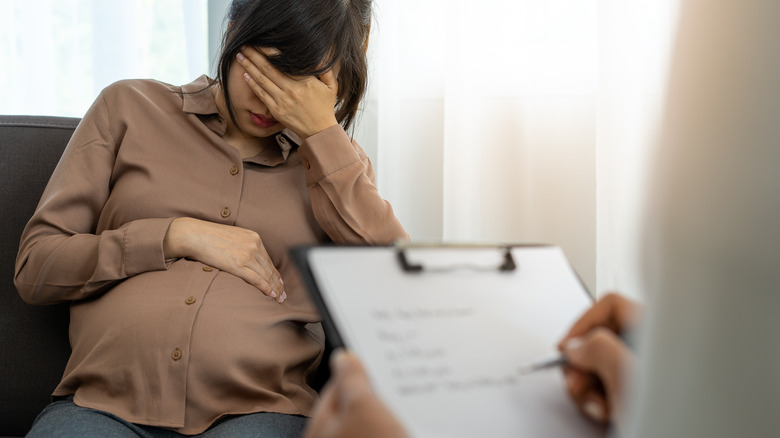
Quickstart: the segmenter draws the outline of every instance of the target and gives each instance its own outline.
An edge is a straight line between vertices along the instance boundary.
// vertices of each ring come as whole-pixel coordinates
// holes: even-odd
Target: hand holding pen
[[[587,416],[600,423],[614,423],[619,429],[622,418],[623,398],[626,378],[634,367],[634,353],[622,338],[638,324],[639,305],[617,294],[609,294],[601,299],[578,320],[559,344],[559,348],[568,362],[563,368],[568,392],[581,411]]]
[[[601,424],[614,423],[619,429],[622,416],[624,380],[633,368],[634,356],[626,339],[637,323],[639,305],[617,294],[608,294],[587,311],[572,327],[569,332],[558,345],[561,354],[527,364],[519,369],[523,374],[551,367],[561,366],[565,375],[567,390],[578,407],[586,416]]]

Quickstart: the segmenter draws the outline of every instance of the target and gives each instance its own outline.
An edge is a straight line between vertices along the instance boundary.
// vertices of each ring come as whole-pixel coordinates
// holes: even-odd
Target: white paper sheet
[[[556,247],[518,247],[511,250],[518,268],[514,271],[460,269],[449,272],[406,273],[400,267],[393,248],[337,248],[312,248],[309,257],[311,269],[327,307],[345,344],[363,360],[378,392],[414,437],[578,437],[601,436],[603,432],[582,417],[566,394],[561,370],[552,369],[521,376],[518,371],[520,365],[553,353],[557,342],[592,302],[561,250]],[[437,251],[409,249],[407,255],[426,265],[461,266],[465,261],[476,268],[496,262],[496,250],[446,249]]]

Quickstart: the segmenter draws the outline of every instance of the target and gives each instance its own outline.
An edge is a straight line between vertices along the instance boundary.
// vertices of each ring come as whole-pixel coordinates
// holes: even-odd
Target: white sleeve
[[[780,436],[780,49],[780,1],[749,1],[692,0],[684,2],[670,78],[661,143],[653,177],[654,196],[647,213],[647,275],[650,304],[629,416],[624,435],[631,437],[757,437]]]

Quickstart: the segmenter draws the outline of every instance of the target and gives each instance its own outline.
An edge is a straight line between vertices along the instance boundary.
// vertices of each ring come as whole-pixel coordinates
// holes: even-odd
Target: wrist
[[[181,258],[189,255],[187,249],[187,237],[193,224],[194,220],[190,218],[183,217],[174,219],[169,226],[163,241],[163,249],[165,258]]]
[[[334,126],[339,125],[334,116],[333,119],[304,129],[300,132],[294,132],[302,141],[304,141],[310,137],[320,133]]]

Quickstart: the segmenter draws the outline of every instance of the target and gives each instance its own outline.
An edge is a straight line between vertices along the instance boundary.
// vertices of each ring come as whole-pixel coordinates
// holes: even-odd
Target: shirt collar
[[[252,157],[245,158],[244,162],[252,163],[272,167],[286,163],[291,151],[298,148],[300,140],[292,131],[285,129],[274,136],[279,149],[275,150],[268,148],[264,150]]]
[[[220,114],[210,88],[216,82],[204,74],[191,82],[181,87],[183,99],[183,112],[201,115],[207,115]]]
[[[202,75],[193,81],[181,87],[184,112],[207,117],[200,117],[209,128],[220,136],[224,136],[227,125],[227,120],[221,116],[211,91],[211,87],[216,81],[206,75]],[[253,157],[249,157],[243,161],[268,166],[275,166],[286,162],[291,150],[298,147],[301,143],[300,138],[287,128],[274,136],[279,147],[279,151],[264,151]]]

